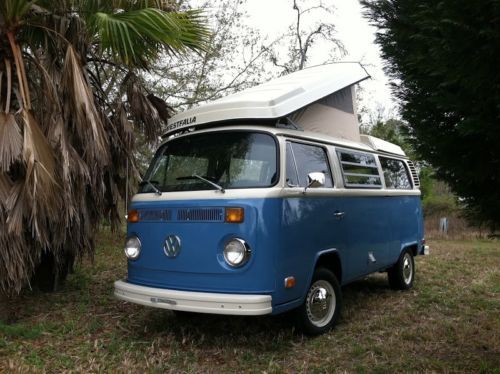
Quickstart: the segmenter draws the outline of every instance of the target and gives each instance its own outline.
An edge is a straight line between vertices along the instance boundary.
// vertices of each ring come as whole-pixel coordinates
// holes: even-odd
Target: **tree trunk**
[[[40,264],[36,267],[32,280],[32,284],[36,286],[40,290],[44,292],[56,292],[60,285],[62,285],[66,279],[68,274],[73,271],[74,256],[67,251],[59,264],[51,252],[44,252],[42,255]]]
[[[13,307],[13,298],[16,296],[8,296],[5,294],[0,292],[0,323],[9,324],[15,323],[17,318],[16,319],[16,314]]]

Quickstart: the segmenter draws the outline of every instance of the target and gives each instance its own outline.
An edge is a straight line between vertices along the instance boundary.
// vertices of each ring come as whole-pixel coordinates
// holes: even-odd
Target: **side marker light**
[[[284,284],[285,288],[293,288],[295,285],[296,284],[295,277],[291,276],[284,279]]]

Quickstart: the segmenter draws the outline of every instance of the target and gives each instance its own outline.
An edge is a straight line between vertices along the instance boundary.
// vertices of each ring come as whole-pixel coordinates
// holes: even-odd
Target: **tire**
[[[388,271],[388,278],[389,284],[392,289],[399,290],[407,290],[412,288],[415,276],[415,265],[413,256],[410,250],[404,250],[401,254],[396,264],[391,267]]]
[[[295,320],[297,329],[303,333],[311,336],[323,334],[332,328],[336,323],[339,317],[342,306],[342,295],[340,286],[334,274],[329,270],[325,268],[317,268],[314,273],[311,284],[308,289],[304,302],[300,307],[295,310]]]

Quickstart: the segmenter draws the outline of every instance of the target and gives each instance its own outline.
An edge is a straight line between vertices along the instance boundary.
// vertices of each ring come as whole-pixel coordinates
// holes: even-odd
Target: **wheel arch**
[[[339,284],[342,284],[342,267],[340,255],[337,250],[338,249],[332,248],[334,249],[330,249],[318,252],[315,259],[314,266],[311,270],[309,282],[310,284],[314,270],[320,267],[323,267],[331,271],[336,277]]]
[[[409,250],[410,252],[414,257],[418,255],[418,243],[416,242],[412,242],[410,243],[406,243],[401,246],[400,256],[404,251]]]

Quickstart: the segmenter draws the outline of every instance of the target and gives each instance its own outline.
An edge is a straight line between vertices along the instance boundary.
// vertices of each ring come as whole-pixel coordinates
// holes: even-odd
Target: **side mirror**
[[[326,177],[324,173],[322,172],[312,172],[308,174],[308,185],[304,188],[304,194],[309,187],[314,188],[323,187],[325,184]]]

